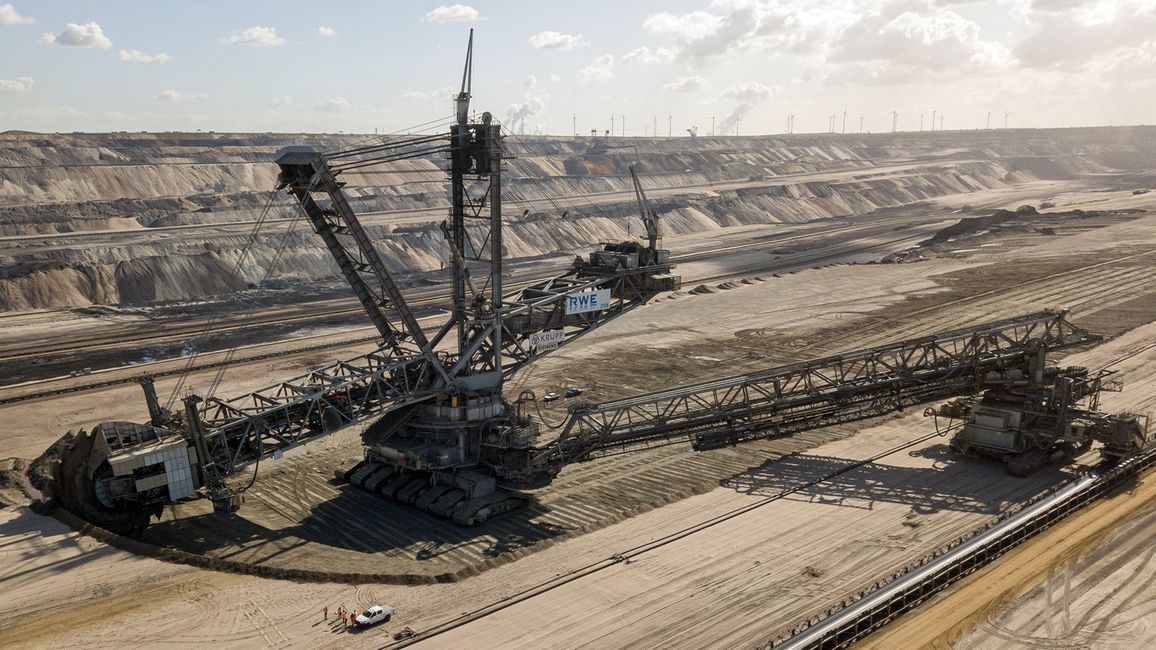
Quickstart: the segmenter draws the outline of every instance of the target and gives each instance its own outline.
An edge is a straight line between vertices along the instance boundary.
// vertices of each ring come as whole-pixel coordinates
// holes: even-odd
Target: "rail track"
[[[875,584],[872,589],[853,598],[840,607],[799,625],[790,636],[772,641],[771,647],[790,649],[814,648],[825,650],[844,648],[863,639],[957,581],[993,561],[1014,547],[1042,532],[1072,513],[1104,495],[1122,483],[1156,464],[1156,448],[1107,470],[1094,470],[1071,480],[1015,511],[1009,512],[983,529],[966,535]]]
[[[819,486],[856,469],[941,436],[941,432],[925,435],[866,459],[849,463],[815,480],[801,483],[747,505],[731,510],[646,543],[615,554],[605,559],[574,570],[567,574],[544,582],[429,629],[412,638],[383,646],[383,648],[404,648],[440,635],[535,597],[623,563],[628,563],[647,553],[666,546],[700,532],[808,489]]]
[[[1014,547],[1055,524],[1068,515],[1097,499],[1123,482],[1156,464],[1156,448],[1112,468],[1088,472],[1057,486],[1016,509],[1006,512],[983,528],[974,530],[874,584],[871,588],[847,599],[839,606],[800,623],[790,635],[771,641],[767,647],[831,649],[849,647],[961,578],[972,573]],[[624,563],[795,494],[830,482],[842,475],[947,434],[943,431],[924,435],[865,459],[849,463],[815,480],[801,483],[747,505],[734,509],[530,587],[421,632],[415,637],[380,646],[384,649],[403,648],[429,640],[516,605]]]

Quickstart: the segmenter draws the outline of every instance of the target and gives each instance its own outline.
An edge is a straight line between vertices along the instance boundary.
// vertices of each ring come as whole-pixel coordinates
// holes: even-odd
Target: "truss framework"
[[[503,327],[505,334],[502,339],[504,355],[503,374],[507,378],[539,354],[530,343],[531,334],[549,330],[559,330],[561,334],[560,346],[570,343],[595,328],[645,303],[656,292],[649,277],[657,273],[670,273],[670,265],[614,270],[601,274],[584,273],[578,270],[525,288],[504,297],[505,309]],[[565,309],[566,297],[572,294],[610,288],[612,298],[609,309],[589,313],[568,314]],[[679,289],[678,278],[673,278],[668,290]]]
[[[1007,370],[1042,367],[1045,352],[1093,341],[1099,338],[1067,321],[1067,311],[1046,311],[764,371],[573,409],[557,442],[543,449],[539,461],[558,466],[673,438],[688,437],[695,449],[705,449],[867,418],[944,397],[979,390],[990,372],[1005,376]]]
[[[410,352],[403,344],[409,341],[427,356],[432,356],[430,344],[383,261],[347,200],[328,159],[319,152],[306,148],[290,148],[282,153],[276,162],[280,166],[279,186],[287,190],[298,200],[316,232],[321,238],[388,348],[400,357]]]
[[[371,353],[336,363],[232,399],[209,398],[202,404],[200,412],[208,450],[214,463],[228,473],[241,462],[298,444],[306,438],[379,415],[387,409],[430,399],[439,393],[434,387],[439,370],[450,365],[453,355],[438,353],[436,365],[425,355],[411,351],[405,355],[385,345]],[[503,372],[508,376],[541,353],[528,344],[532,333],[559,328],[565,334],[558,346],[566,345],[592,329],[644,302],[630,292],[638,280],[634,273],[625,271],[603,277],[583,278],[574,273],[554,278],[506,296],[511,307],[506,317],[505,356]],[[567,315],[562,307],[567,293],[610,287],[615,297],[608,310],[585,314]]]
[[[295,445],[304,439],[379,414],[386,408],[429,399],[431,392],[421,390],[428,385],[433,369],[426,356],[418,354],[397,358],[389,350],[383,349],[346,361],[342,361],[255,392],[227,400],[212,398],[206,400],[200,414],[210,457],[228,473],[240,462]]]

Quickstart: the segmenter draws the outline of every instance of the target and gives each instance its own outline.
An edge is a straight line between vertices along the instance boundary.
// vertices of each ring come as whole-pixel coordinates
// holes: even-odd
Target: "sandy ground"
[[[1150,646],[1156,635],[1156,609],[1153,596],[1156,591],[1156,569],[1151,542],[1156,531],[1156,495],[1150,480],[1128,496],[1131,502],[1112,531],[1104,531],[1101,544],[1075,562],[1047,567],[1045,576],[1038,570],[1034,578],[1042,582],[986,620],[981,621],[973,632],[956,643],[957,648],[998,648],[1079,647],[1130,648]],[[1107,520],[1103,513],[1096,512],[1102,522]],[[1080,540],[1077,528],[1073,537]]]
[[[867,641],[865,647],[884,649],[901,645],[971,648],[1144,647],[1156,641],[1156,608],[1152,607],[1156,578],[1151,541],[1156,530],[1156,474],[1150,473],[1105,501],[1092,505],[1028,544],[1012,552]],[[1096,367],[1107,364],[1128,382],[1123,392],[1104,395],[1105,410],[1130,409],[1148,414],[1156,410],[1156,384],[1152,380],[1155,355],[1156,325],[1148,325],[1130,332],[1087,353],[1071,355],[1064,363]]]
[[[1060,471],[1042,472],[1025,481],[1008,478],[997,464],[951,457],[940,441],[886,458],[811,491],[768,504],[429,640],[430,647],[461,647],[485,638],[487,646],[732,646],[758,644],[949,539],[1062,478]],[[206,572],[136,557],[98,545],[20,507],[0,509],[0,581],[0,637],[10,646],[154,647],[211,644],[215,646],[376,647],[404,624],[425,629],[636,546],[757,501],[851,459],[864,458],[926,432],[928,422],[914,414],[884,422],[777,463],[755,463],[715,489],[568,540],[458,583],[407,587],[300,584]],[[526,386],[568,382],[588,386],[595,398],[614,390],[630,393],[766,365],[767,359],[818,355],[1050,306],[1071,306],[1077,323],[1115,335],[1151,320],[1156,312],[1156,248],[1151,245],[1156,217],[1145,217],[1068,237],[1037,238],[1026,251],[1003,250],[907,265],[839,266],[798,273],[728,291],[667,299],[622,319],[585,339],[586,358],[605,373],[575,368],[577,348],[561,351],[521,378]],[[398,606],[398,617],[384,628],[352,635],[321,620],[321,607],[362,607],[382,601]],[[1129,388],[1108,406],[1151,408],[1155,356],[1147,349],[1119,364]],[[1115,359],[1131,350],[1104,346],[1081,358],[1088,365]],[[1146,328],[1114,342],[1140,350],[1156,333]],[[44,623],[43,612],[64,602],[70,610],[67,623]],[[69,408],[114,410],[115,391],[107,403]],[[597,363],[632,356],[642,365]]]
[[[766,641],[785,627],[878,578],[882,567],[902,565],[1059,478],[1055,471],[1037,474],[1027,481],[1008,478],[995,463],[952,457],[938,438],[919,447],[899,452],[825,485],[764,506],[685,538],[430,640],[431,647],[460,647],[482,637],[490,647],[668,645],[733,647]],[[914,414],[884,422],[855,436],[740,475],[717,489],[564,543],[457,584],[410,587],[303,585],[186,569],[108,549],[22,508],[0,510],[6,608],[0,615],[5,638],[18,647],[75,642],[90,647],[144,647],[206,643],[223,646],[371,647],[384,641],[380,630],[351,635],[321,621],[320,607],[365,606],[383,599],[398,607],[400,615],[386,630],[407,624],[424,629],[552,578],[762,499],[838,465],[891,448],[925,431],[928,422]],[[1145,344],[1156,334],[1156,326],[1148,326],[1070,361],[1097,365],[1139,352],[1119,364],[1122,374],[1137,379],[1116,398],[1146,409],[1156,403],[1151,375],[1156,352]],[[41,623],[35,613],[62,601],[75,613],[66,629]],[[92,593],[112,596],[90,601]],[[1084,521],[1075,530],[1092,530]],[[1134,512],[1134,499],[1123,512]]]
[[[809,260],[839,252],[825,247],[829,237],[836,237],[849,226],[843,222],[790,227],[768,226],[745,226],[712,238],[701,235],[672,238],[675,251],[694,259],[678,266],[688,289],[705,280],[723,275],[743,274],[745,268],[760,269],[772,264],[793,270],[811,267]],[[5,455],[27,458],[36,457],[50,441],[70,429],[90,428],[103,421],[120,420],[140,421],[147,417],[140,389],[131,383],[95,390],[0,406],[0,415],[8,424]],[[372,344],[360,343],[231,366],[223,373],[217,395],[238,395],[268,386],[273,379],[287,378],[341,359],[351,358],[375,349]],[[0,316],[0,336],[39,345],[66,335],[99,340],[103,319],[61,317],[50,312],[36,312],[22,315]],[[835,244],[851,250],[839,258],[849,261],[872,259],[909,244],[895,241],[899,238],[919,239],[950,220],[950,214],[942,210],[931,215],[910,217],[921,225],[895,235],[891,224],[906,221],[891,217],[880,228],[868,227],[865,238]],[[190,360],[183,358],[122,368],[96,369],[94,375],[24,386],[0,387],[0,395],[10,396],[111,378],[129,378],[143,373],[184,369]],[[214,382],[218,369],[192,370],[183,386],[202,390]],[[344,341],[368,333],[360,318],[356,327],[343,328],[322,335],[323,340]],[[296,338],[261,346],[250,353],[286,350],[298,345],[313,345],[316,341]],[[169,400],[179,380],[174,376],[159,378],[156,384],[161,401]],[[749,247],[752,239],[771,236],[789,238],[784,244],[770,238],[765,246],[734,251],[734,247]],[[421,318],[422,326],[437,327],[445,320],[443,315]],[[196,364],[219,360],[225,353],[209,353],[198,358]],[[515,280],[519,271],[542,272],[534,265],[524,265],[515,271]],[[115,318],[109,328],[122,321],[136,323],[134,317]],[[845,237],[853,237],[861,226],[854,225]],[[875,246],[859,254],[854,249]],[[147,322],[141,333],[153,331]],[[118,338],[125,332],[113,329]],[[242,360],[250,350],[237,355]]]
[[[481,637],[492,647],[554,646],[573,647],[595,641],[598,646],[687,644],[721,646],[747,645],[768,639],[789,623],[877,580],[881,566],[899,566],[956,536],[960,528],[986,521],[1008,503],[1026,498],[1059,478],[1056,473],[1041,473],[1026,481],[1010,480],[995,463],[952,459],[939,441],[897,454],[822,487],[780,500],[697,534],[433,640],[436,647],[459,647]],[[479,605],[496,601],[553,576],[566,573],[712,517],[752,503],[845,463],[895,446],[926,430],[921,416],[912,415],[874,427],[852,438],[737,476],[725,486],[558,545],[458,584],[409,587],[303,585],[186,569],[102,547],[22,508],[0,510],[0,534],[4,539],[6,606],[0,617],[5,638],[18,645],[82,643],[87,647],[174,645],[206,643],[228,647],[292,644],[367,647],[382,642],[381,631],[338,637],[319,620],[321,606],[364,606],[385,599],[402,613],[389,629],[408,624],[424,630]],[[44,626],[36,614],[64,601],[75,614],[66,626]],[[91,601],[91,593],[114,596]]]
[[[955,585],[947,595],[929,603],[863,643],[862,647],[882,650],[896,647],[977,648],[1149,648],[1156,639],[1156,612],[1153,607],[1153,584],[1156,580],[1151,541],[1156,519],[1156,478],[1150,473],[1130,489],[1082,511],[984,570]]]

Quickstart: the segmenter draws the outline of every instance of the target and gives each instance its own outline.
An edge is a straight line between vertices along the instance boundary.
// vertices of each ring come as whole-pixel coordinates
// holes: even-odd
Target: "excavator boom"
[[[645,194],[633,165],[630,165],[629,169],[632,179],[640,214],[646,230],[649,250],[657,250],[658,242],[661,237],[658,219],[646,198]]]
[[[300,147],[284,150],[276,161],[280,169],[277,188],[287,190],[300,204],[315,231],[321,238],[388,348],[400,356],[406,356],[405,346],[408,342],[423,354],[432,357],[429,342],[378,252],[341,189],[342,185],[325,155],[309,148]]]
[[[1042,365],[1045,352],[1100,340],[1067,320],[1067,311],[1045,311],[792,365],[573,409],[556,444],[542,450],[538,463],[559,466],[633,448],[659,444],[672,438],[689,439],[694,449],[704,450],[775,435],[780,435],[881,415],[918,404],[980,390],[995,377],[1000,380],[1010,373],[1022,376]]]

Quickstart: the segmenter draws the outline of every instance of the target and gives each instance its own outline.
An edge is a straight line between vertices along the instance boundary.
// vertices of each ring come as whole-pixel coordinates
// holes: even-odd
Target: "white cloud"
[[[412,90],[404,89],[400,91],[401,96],[406,99],[427,100],[438,98],[443,98],[448,101],[454,94],[454,88],[446,87],[428,90]]]
[[[332,37],[336,35],[336,30],[330,27],[326,26],[318,26],[318,33],[322,36],[328,37]]]
[[[291,104],[293,100],[289,95],[282,94],[274,98],[271,102],[272,107],[279,108],[287,106]]]
[[[705,89],[708,85],[706,80],[702,77],[697,75],[690,75],[692,76],[681,77],[672,82],[664,84],[663,88],[668,91],[673,92],[691,92]]]
[[[555,73],[551,73],[549,74],[548,75],[548,79],[553,83],[557,83],[561,81],[561,76]]]
[[[26,92],[30,89],[34,82],[33,78],[24,76],[11,79],[0,79],[0,94],[17,94]]]
[[[286,41],[282,38],[276,35],[276,27],[254,26],[246,29],[240,32],[237,32],[222,40],[226,44],[263,47],[283,45]]]
[[[184,93],[170,89],[161,91],[157,96],[155,100],[163,102],[179,102],[205,99],[209,96],[204,93]]]
[[[1036,26],[1036,30],[1013,47],[1015,56],[1023,65],[1032,68],[1074,68],[1082,66],[1098,56],[1105,55],[1109,58],[1118,55],[1121,48],[1140,46],[1153,41],[1153,35],[1156,31],[1156,8],[1137,2],[1121,1],[1108,3],[1089,3],[1084,9],[1093,11],[1061,11],[1048,5],[1042,8],[1033,2],[1032,8],[1040,11],[1028,15],[1027,19]]]
[[[1009,49],[1004,43],[982,39],[980,25],[953,11],[918,0],[909,0],[883,6],[879,9],[865,13],[835,36],[826,60],[836,66],[827,71],[824,80],[825,85],[857,85],[862,86],[919,83],[940,79],[946,80],[1009,67],[1013,60]]]
[[[824,40],[843,26],[853,21],[872,6],[883,4],[877,0],[849,0],[818,2],[811,0],[714,0],[708,4],[710,11],[694,11],[684,14],[662,12],[651,15],[642,23],[645,30],[670,38],[670,47],[658,56],[681,59],[698,65],[706,59],[736,50],[750,50],[780,54],[785,53],[820,52],[826,44]],[[901,4],[913,0],[898,0]]]
[[[20,15],[16,10],[12,4],[2,4],[0,7],[0,25],[10,25],[31,24],[35,22],[34,19]]]
[[[529,37],[528,42],[532,47],[539,49],[549,49],[570,50],[588,45],[588,42],[584,40],[581,34],[566,34],[555,31],[544,31]]]
[[[60,35],[53,33],[45,33],[41,39],[42,43],[84,48],[105,49],[112,47],[112,41],[105,36],[100,25],[95,22],[82,24],[68,23]]]
[[[676,59],[676,53],[673,49],[662,47],[652,49],[648,47],[643,46],[629,52],[623,56],[622,63],[630,63],[635,61],[646,64],[657,64],[668,63]]]
[[[1039,12],[1052,13],[1066,12],[1083,8],[1094,3],[1087,0],[1031,0],[1028,4],[1028,9]]]
[[[585,83],[610,79],[614,77],[613,66],[614,63],[613,56],[609,54],[604,54],[595,59],[592,63],[578,71],[578,78],[581,82]]]
[[[979,26],[952,11],[942,11],[931,15],[907,11],[896,13],[885,11],[866,16],[843,33],[832,51],[832,60],[858,62],[878,60],[909,62],[934,70],[941,70],[955,62],[967,59],[971,43],[978,39]]]
[[[775,94],[777,89],[758,82],[747,82],[732,86],[724,90],[720,95],[722,98],[738,100],[742,102],[755,102],[762,101],[771,97]]]
[[[685,14],[674,14],[663,12],[649,16],[642,26],[652,33],[670,36],[681,54],[687,58],[698,59],[725,52],[738,44],[757,30],[759,26],[758,14],[753,6],[744,6],[728,14],[718,15],[702,11],[696,11]]]
[[[656,33],[675,35],[685,40],[701,39],[715,33],[722,21],[722,17],[702,11],[695,11],[687,14],[677,15],[664,12],[652,15],[646,19],[643,25],[646,30]]]
[[[452,5],[440,5],[426,14],[421,20],[425,22],[450,22],[473,21],[482,19],[479,12],[470,6],[458,4]]]
[[[164,53],[159,53],[154,55],[150,55],[137,50],[121,50],[118,54],[118,58],[122,61],[140,63],[164,63],[170,60],[170,56]]]
[[[342,97],[334,97],[316,105],[316,110],[327,112],[342,112],[346,110],[350,107],[349,101]]]

